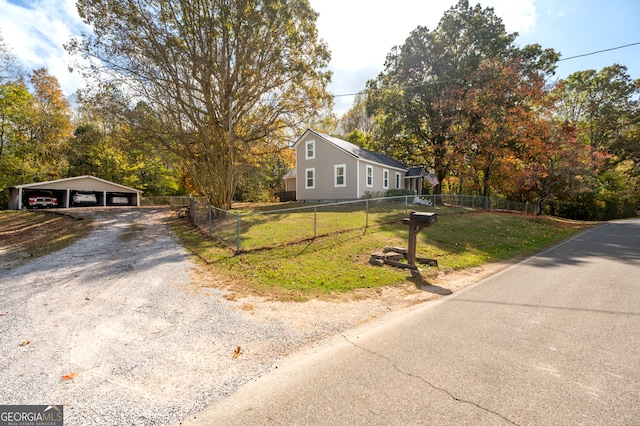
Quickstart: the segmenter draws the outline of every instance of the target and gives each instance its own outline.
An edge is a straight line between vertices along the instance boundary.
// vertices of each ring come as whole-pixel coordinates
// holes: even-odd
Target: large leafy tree
[[[593,151],[590,146],[583,143],[577,138],[577,131],[571,124],[553,119],[545,115],[545,119],[538,122],[539,128],[538,136],[535,140],[536,149],[531,149],[521,160],[521,167],[511,175],[511,179],[503,187],[506,193],[513,197],[529,201],[536,201],[538,214],[542,214],[545,210],[545,202],[550,201],[565,201],[590,190],[594,179],[594,160]]]
[[[77,119],[78,125],[70,141],[67,155],[70,175],[78,175],[89,174],[139,189],[149,196],[182,194],[179,183],[181,172],[174,157],[168,153],[162,151],[154,143],[154,135],[146,132],[146,128],[135,125],[136,109],[123,108],[121,97],[118,92],[103,91],[95,96],[88,96],[86,92],[80,92],[77,100],[78,104]]]
[[[340,136],[345,137],[349,134],[355,131],[365,135],[370,133],[373,129],[374,119],[367,114],[366,105],[366,96],[362,93],[356,95],[351,109],[344,114],[341,117],[337,124],[337,131]]]
[[[546,149],[542,141],[545,136],[547,126],[542,113],[550,106],[543,76],[529,60],[525,51],[521,51],[519,55],[498,61],[484,60],[473,74],[473,84],[460,96],[460,120],[450,131],[455,148],[451,156],[452,162],[457,167],[451,172],[459,176],[465,174],[472,183],[471,187],[486,196],[490,195],[492,188],[498,188],[504,193],[528,159],[538,155],[538,151]],[[529,46],[532,57],[537,58],[540,51],[537,46]]]
[[[22,78],[0,84],[0,178],[2,187],[39,180],[47,180],[63,177],[66,172],[65,148],[72,131],[70,106],[63,93],[56,78],[48,74],[47,69],[34,70],[30,78],[31,92]]]
[[[28,111],[33,101],[33,98],[20,74],[20,68],[17,59],[8,46],[4,42],[0,34],[0,206],[6,203],[6,193],[4,189],[9,186],[20,183],[22,162],[18,156],[24,136],[23,130]]]
[[[571,215],[595,219],[607,219],[636,214],[640,191],[638,184],[640,173],[640,79],[633,80],[628,74],[625,66],[614,64],[599,71],[591,70],[576,72],[557,84],[553,92],[553,97],[557,107],[557,118],[576,127],[578,139],[582,145],[590,147],[594,154],[593,181],[589,193],[574,199]],[[586,213],[578,210],[588,210],[590,217]]]
[[[628,74],[625,66],[615,64],[597,71],[589,70],[573,73],[556,86],[553,95],[557,105],[559,117],[574,125],[579,131],[578,137],[595,150],[603,153],[608,159],[608,166],[615,166],[618,162],[631,159],[636,160],[640,159],[640,140],[638,131],[640,123],[640,79],[633,80]]]
[[[33,71],[30,80],[33,90],[34,100],[30,114],[27,120],[27,128],[29,140],[29,159],[34,166],[33,180],[45,180],[61,178],[65,175],[67,168],[64,153],[67,143],[73,132],[71,121],[71,106],[64,94],[57,79],[44,68]]]
[[[460,156],[461,151],[474,152],[477,160],[484,159],[471,172],[484,175],[482,179],[486,194],[492,171],[496,169],[496,147],[516,144],[515,136],[504,132],[516,130],[517,126],[506,127],[501,120],[515,110],[516,105],[527,105],[522,111],[534,108],[531,89],[540,91],[542,75],[553,71],[557,55],[551,50],[544,50],[535,45],[519,49],[514,43],[517,33],[508,34],[501,20],[491,8],[470,7],[468,0],[462,0],[446,12],[435,30],[420,26],[410,34],[404,45],[394,48],[387,58],[384,71],[374,80],[368,82],[368,111],[377,117],[377,139],[388,148],[387,152],[410,164],[425,164],[433,168],[441,181],[452,174],[459,174],[468,159]],[[494,136],[488,140],[486,136],[495,131]],[[475,142],[468,137],[475,134]]]
[[[24,128],[33,103],[33,97],[22,80],[12,82],[7,82],[0,84],[0,201],[4,202],[6,195],[4,189],[13,185],[24,183],[24,171],[26,163],[24,159],[27,149],[27,133]]]
[[[77,4],[80,15],[94,32],[72,41],[67,47],[70,52],[80,54],[91,62],[91,73],[121,90],[131,104],[143,101],[135,120],[182,160],[193,184],[215,206],[229,208],[244,165],[255,162],[254,155],[266,155],[282,146],[287,139],[320,110],[330,106],[331,100],[325,89],[331,75],[326,69],[330,55],[324,43],[319,39],[315,25],[317,15],[306,0],[206,0],[197,2],[178,0],[80,0]]]
[[[24,129],[29,110],[33,102],[33,97],[23,80],[17,80],[19,81],[7,82],[0,85],[0,158],[9,154],[14,147],[24,138],[22,131]]]

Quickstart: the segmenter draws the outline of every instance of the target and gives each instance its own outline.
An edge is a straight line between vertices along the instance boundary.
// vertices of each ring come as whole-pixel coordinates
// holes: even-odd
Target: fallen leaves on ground
[[[63,375],[62,378],[62,380],[70,380],[74,378],[79,374],[75,372],[72,372],[67,375]]]
[[[236,346],[238,347],[234,350],[233,360],[234,359],[238,357],[242,354],[242,351],[240,346]]]

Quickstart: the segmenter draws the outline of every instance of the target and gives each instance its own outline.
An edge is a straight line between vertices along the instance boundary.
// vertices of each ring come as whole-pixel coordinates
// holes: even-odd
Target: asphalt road
[[[438,302],[427,304],[388,323],[346,334],[334,345],[300,354],[259,379],[246,385],[229,397],[186,419],[181,424],[236,424],[241,425],[288,424],[377,424],[592,425],[640,425],[640,220],[614,222],[594,229]]]

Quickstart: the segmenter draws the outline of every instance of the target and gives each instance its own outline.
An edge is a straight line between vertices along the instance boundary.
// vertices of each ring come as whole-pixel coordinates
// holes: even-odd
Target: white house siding
[[[357,198],[357,159],[340,149],[325,141],[316,134],[308,133],[304,138],[300,140],[296,148],[297,168],[296,188],[298,200],[344,200]],[[345,173],[345,187],[334,187],[334,165],[344,164],[346,168]],[[311,168],[315,169],[315,187],[311,189],[306,189],[306,181],[307,175],[306,170]],[[306,159],[307,141],[315,141],[315,156],[311,159]]]
[[[369,158],[363,158],[359,155],[355,155],[345,146],[346,142],[337,140],[332,137],[330,141],[313,131],[307,131],[296,143],[296,191],[298,200],[341,200],[362,198],[369,192],[377,194],[396,188],[396,174],[400,174],[399,188],[403,189],[405,185],[405,176],[407,169],[373,161]],[[346,166],[344,187],[335,187],[335,165],[342,165]],[[313,188],[307,188],[307,172],[311,168],[315,176]],[[367,186],[367,166],[372,167],[373,175],[373,186]],[[308,142],[315,141],[315,151],[311,159],[307,154]],[[388,170],[388,187],[384,187],[384,170]],[[367,156],[371,156],[363,152]]]
[[[368,192],[377,194],[392,189],[396,189],[396,173],[400,173],[400,188],[404,189],[404,177],[406,170],[390,167],[368,162],[361,160],[360,163],[360,197],[364,196]],[[373,170],[373,186],[371,187],[367,186],[367,165],[371,166]],[[388,170],[389,174],[389,184],[388,188],[383,188],[383,170]]]

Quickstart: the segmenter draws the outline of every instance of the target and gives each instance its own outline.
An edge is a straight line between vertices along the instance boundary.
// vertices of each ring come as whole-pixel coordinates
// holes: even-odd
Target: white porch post
[[[360,197],[360,161],[358,158],[356,161],[356,198],[359,199]]]

